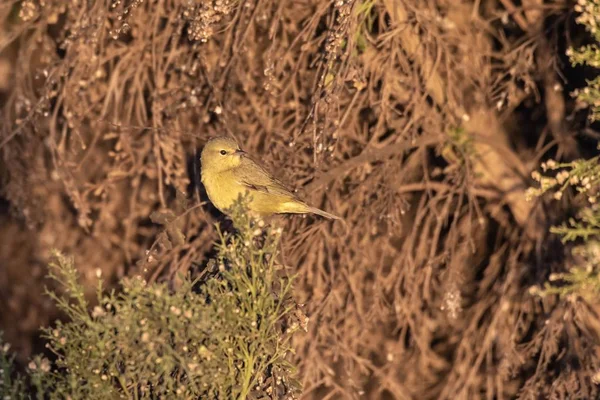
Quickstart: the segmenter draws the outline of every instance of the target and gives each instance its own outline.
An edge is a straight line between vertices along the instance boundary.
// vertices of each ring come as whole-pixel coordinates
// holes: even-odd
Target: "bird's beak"
[[[240,149],[236,149],[238,150],[235,150],[235,154],[242,156],[246,154],[246,152]]]

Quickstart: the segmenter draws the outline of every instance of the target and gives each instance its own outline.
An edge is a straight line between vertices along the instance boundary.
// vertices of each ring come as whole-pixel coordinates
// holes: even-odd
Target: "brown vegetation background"
[[[582,28],[575,25],[571,2],[535,0],[216,0],[196,1],[174,0],[23,0],[0,4],[0,102],[3,114],[0,129],[0,327],[24,360],[38,350],[37,329],[58,317],[43,290],[49,253],[54,248],[75,256],[76,264],[93,291],[97,268],[112,279],[141,272],[151,279],[171,280],[178,271],[201,273],[216,238],[214,222],[223,218],[206,201],[198,176],[198,151],[210,136],[230,134],[312,204],[346,218],[350,230],[315,217],[284,217],[283,259],[298,276],[295,296],[310,317],[309,331],[296,337],[296,359],[306,398],[460,399],[541,398],[596,398],[600,360],[597,346],[598,308],[583,302],[534,297],[527,290],[567,267],[566,252],[547,227],[567,217],[572,207],[567,198],[550,204],[525,199],[530,174],[544,158],[571,159],[594,152],[597,135],[569,94],[592,72],[572,69],[564,55],[567,47],[588,41]],[[160,242],[162,227],[151,222],[150,213],[166,208],[184,212],[176,191],[185,192],[191,209],[180,220],[187,241],[169,249]]]

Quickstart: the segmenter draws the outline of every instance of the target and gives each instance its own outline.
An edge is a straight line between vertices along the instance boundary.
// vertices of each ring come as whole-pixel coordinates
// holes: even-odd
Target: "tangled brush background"
[[[306,398],[474,399],[481,398],[595,398],[600,367],[598,307],[591,302],[534,296],[528,289],[567,269],[571,257],[548,227],[567,218],[575,207],[569,197],[559,202],[527,201],[525,193],[531,184],[530,173],[547,157],[565,160],[594,155],[598,136],[571,92],[595,74],[588,68],[573,69],[564,52],[591,39],[576,22],[571,5],[564,1],[324,0],[113,0],[23,0],[0,4],[0,101],[3,121],[0,130],[0,327],[23,361],[44,345],[35,339],[39,328],[58,317],[49,298],[43,295],[47,263],[53,248],[72,255],[92,294],[98,269],[113,279],[143,273],[150,281],[173,281],[177,272],[200,271],[212,250],[219,213],[206,203],[185,214],[180,227],[186,238],[172,247],[161,245],[162,227],[149,218],[155,210],[184,210],[207,200],[198,178],[198,151],[210,136],[230,134],[314,205],[346,218],[350,231],[315,217],[283,217],[282,257],[298,274],[294,296],[310,317],[307,333],[295,336],[296,361]]]

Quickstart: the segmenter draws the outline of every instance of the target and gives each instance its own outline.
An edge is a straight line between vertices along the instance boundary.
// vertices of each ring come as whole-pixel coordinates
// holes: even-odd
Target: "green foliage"
[[[355,46],[350,49],[352,57],[357,57],[365,52],[369,45],[368,37],[370,37],[373,31],[374,23],[377,17],[376,8],[376,0],[365,0],[358,3],[355,7],[352,15],[356,23],[352,32],[352,42]],[[349,42],[347,38],[343,38],[341,41],[341,48],[346,49]],[[325,83],[326,87],[329,82],[333,81],[334,76],[332,75],[326,77]]]
[[[568,189],[572,189],[587,203],[579,210],[575,218],[571,218],[566,222],[558,226],[551,227],[550,231],[561,236],[563,243],[582,241],[572,249],[578,264],[566,273],[551,275],[550,282],[546,283],[544,289],[533,288],[532,293],[542,295],[557,294],[561,296],[577,295],[588,299],[600,296],[600,207],[597,201],[598,194],[600,190],[600,157],[594,157],[588,160],[577,160],[567,163],[559,163],[553,160],[542,163],[542,170],[547,173],[552,172],[554,176],[545,176],[536,171],[531,176],[540,183],[539,188],[529,188],[527,195],[529,199],[540,196],[551,191],[555,200],[560,200]]]
[[[574,256],[581,259],[582,266],[576,266],[572,268],[566,273],[561,273],[551,274],[549,278],[549,282],[546,282],[543,289],[532,288],[531,293],[543,296],[555,294],[565,298],[581,297],[591,301],[596,301],[600,295],[600,243],[596,240],[591,240],[584,245],[573,249]]]
[[[592,35],[596,41],[600,42],[600,0],[579,0],[575,6],[575,10],[581,14],[576,18],[577,23],[578,23],[586,27],[586,28]]]
[[[2,343],[2,336],[0,331],[0,399],[5,400],[17,400],[26,399],[25,392],[25,384],[22,378],[13,371],[13,366],[14,356],[9,355],[10,345],[6,343]]]
[[[579,239],[588,240],[595,237],[600,237],[600,210],[597,201],[598,192],[600,188],[600,168],[599,157],[594,157],[588,160],[577,160],[566,163],[560,163],[550,160],[542,164],[543,172],[558,171],[554,176],[544,176],[536,171],[531,176],[540,183],[539,188],[530,188],[527,193],[528,199],[539,196],[552,190],[554,199],[560,200],[567,189],[572,188],[588,201],[586,206],[581,209],[576,218],[572,218],[560,226],[551,228],[551,232],[561,235],[564,242],[573,241]]]
[[[587,31],[592,35],[596,42],[600,42],[600,0],[579,0],[575,8],[580,14],[577,18],[577,22],[585,26]],[[590,119],[593,121],[600,120],[600,77],[596,77],[595,79],[587,81],[587,85],[584,89],[578,90],[573,93],[582,103],[589,105],[590,109]],[[578,49],[568,49],[567,53],[573,65],[585,65],[600,69],[600,48],[598,43],[594,43],[589,45],[583,46]]]
[[[580,211],[578,215],[580,219],[570,218],[568,222],[558,226],[551,227],[550,232],[562,236],[562,241],[565,242],[574,241],[578,239],[582,239],[585,241],[599,237],[600,237],[600,217],[597,204],[585,208]]]
[[[544,176],[539,172],[535,170],[532,174],[532,178],[540,183],[540,188],[530,188],[526,194],[529,199],[540,196],[549,191],[553,191],[555,200],[560,200],[567,189],[571,187],[581,194],[586,195],[590,204],[595,204],[597,199],[596,195],[600,184],[600,166],[599,162],[600,158],[597,156],[587,160],[581,159],[566,163],[559,163],[553,160],[542,163],[541,167],[544,172],[553,171],[559,171],[553,176]]]
[[[72,260],[58,252],[54,254],[55,260],[50,266],[50,276],[64,288],[64,295],[48,292],[70,321],[44,330],[50,350],[58,357],[53,368],[47,359],[38,356],[29,365],[31,383],[40,397],[43,392],[51,399],[157,399],[197,399],[293,398],[299,385],[291,379],[294,367],[287,361],[291,336],[302,325],[291,318],[296,306],[290,296],[292,279],[284,277],[276,257],[281,232],[249,218],[240,203],[233,209],[233,218],[239,231],[230,235],[219,230],[218,256],[208,265],[215,275],[202,283],[182,276],[182,286],[173,293],[165,283],[148,283],[140,277],[123,279],[121,291],[105,294],[101,280],[97,289],[97,305],[90,310]]]
[[[376,2],[375,0],[366,0],[359,3],[356,7],[356,17],[359,25],[354,33],[354,41],[356,48],[356,54],[363,54],[368,45],[367,37],[373,30],[373,25],[376,17],[373,12]]]
[[[573,248],[573,253],[578,259],[578,266],[573,267],[568,273],[552,275],[542,291],[534,288],[534,292],[541,295],[556,294],[563,296],[576,295],[588,298],[592,296],[597,298],[600,294],[600,259],[598,250],[600,241],[600,209],[596,199],[600,188],[600,169],[599,156],[588,160],[578,160],[568,163],[558,163],[552,160],[542,164],[543,171],[559,171],[553,176],[543,176],[537,171],[531,176],[540,183],[540,188],[531,188],[527,194],[530,199],[552,190],[554,199],[560,200],[567,189],[572,188],[587,200],[587,204],[578,212],[577,216],[559,226],[552,227],[550,232],[560,234],[564,243],[582,239],[583,243]],[[579,15],[576,21],[584,26],[596,41],[600,43],[600,0],[579,0],[575,8]],[[580,101],[590,107],[590,121],[600,120],[600,76],[588,81],[586,87],[573,93]],[[597,42],[576,49],[570,48],[567,53],[573,65],[585,65],[600,69],[600,48]]]

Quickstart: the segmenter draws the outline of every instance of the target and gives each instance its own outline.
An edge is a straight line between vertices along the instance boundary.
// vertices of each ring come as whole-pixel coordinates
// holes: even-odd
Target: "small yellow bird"
[[[286,213],[300,214],[313,213],[331,219],[339,220],[345,222],[342,218],[310,206],[301,200],[268,172],[242,151],[236,141],[227,137],[216,137],[207,142],[201,154],[202,182],[206,189],[209,198],[216,208],[224,213],[239,197],[248,191],[251,197],[248,207],[251,212],[261,217],[265,217],[273,214]]]

